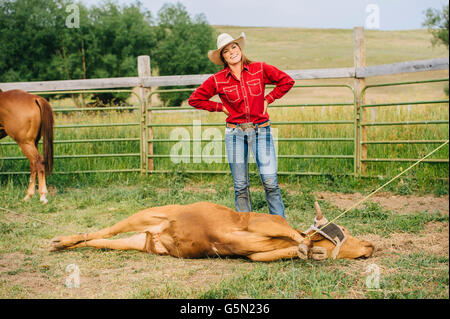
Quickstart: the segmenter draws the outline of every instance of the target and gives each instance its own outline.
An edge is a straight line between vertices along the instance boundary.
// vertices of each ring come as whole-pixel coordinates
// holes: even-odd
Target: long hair
[[[247,57],[242,49],[237,42],[234,42],[239,48],[241,50],[241,54],[242,68],[244,64],[248,64],[247,65],[254,62],[247,58]],[[228,65],[222,55],[222,50],[220,53],[220,58],[223,63],[225,69]]]

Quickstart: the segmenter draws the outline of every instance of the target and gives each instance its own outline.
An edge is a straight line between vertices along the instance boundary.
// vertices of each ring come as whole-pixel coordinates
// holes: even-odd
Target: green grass
[[[184,204],[206,200],[234,208],[234,197],[231,179],[203,180],[199,177],[192,179],[182,175],[155,175],[146,177],[131,174],[113,177],[107,182],[95,182],[82,178],[76,186],[61,182],[51,185],[52,195],[48,204],[44,206],[35,198],[28,202],[21,201],[25,188],[19,183],[10,182],[1,186],[0,199],[1,205],[20,214],[16,215],[0,211],[0,264],[4,265],[0,273],[0,297],[5,298],[250,298],[448,298],[448,257],[411,248],[395,252],[385,251],[370,259],[353,261],[343,260],[321,262],[296,260],[288,260],[269,263],[255,263],[242,258],[209,258],[197,260],[179,259],[168,256],[155,256],[133,251],[118,251],[83,249],[53,253],[46,251],[53,236],[94,231],[111,225],[144,208],[176,203]],[[448,225],[448,216],[424,210],[400,215],[369,201],[339,219],[337,223],[345,227],[356,237],[378,236],[379,240],[387,240],[395,235],[422,236],[428,224]],[[313,208],[314,192],[331,188],[316,181],[302,179],[299,183],[287,182],[282,188],[288,222],[294,227],[304,229],[310,226],[314,217]],[[65,267],[73,262],[81,268],[81,288],[77,291],[65,288]],[[365,285],[365,270],[370,262],[381,266],[380,290],[370,290]],[[267,212],[262,188],[258,186],[252,192],[253,204],[257,212]],[[324,214],[330,220],[342,212],[327,201],[319,200]],[[45,222],[29,219],[27,215]],[[256,179],[251,185],[258,185]]]
[[[98,230],[108,226],[144,208],[169,204],[185,204],[203,200],[234,207],[234,194],[230,175],[186,174],[186,170],[230,170],[224,159],[217,163],[174,163],[169,159],[156,158],[155,168],[176,173],[145,176],[135,173],[54,174],[48,178],[49,204],[41,205],[37,197],[28,202],[23,202],[29,175],[0,175],[0,205],[21,214],[17,215],[0,210],[0,281],[0,298],[448,298],[448,257],[412,248],[393,252],[388,251],[368,260],[318,262],[295,260],[266,263],[253,263],[241,258],[186,260],[163,256],[154,256],[137,252],[83,249],[53,254],[46,251],[53,236]],[[245,28],[216,26],[216,30],[236,35],[244,30],[248,40],[246,52],[251,59],[267,62],[285,70],[320,68],[349,67],[353,65],[352,31],[278,28]],[[314,191],[368,194],[413,163],[367,163],[367,173],[375,177],[369,179],[340,176],[353,172],[353,159],[283,159],[279,158],[278,171],[322,172],[325,176],[279,176],[288,222],[294,227],[304,229],[309,227],[314,217]],[[448,225],[448,215],[443,216],[427,209],[401,215],[385,209],[370,200],[337,221],[356,236],[374,236],[382,241],[399,236],[423,236],[429,224]],[[268,110],[272,121],[318,121],[353,120],[352,106],[306,107],[276,107],[284,104],[353,102],[349,89],[295,88]],[[372,65],[449,56],[444,48],[429,45],[431,36],[424,30],[407,31],[366,31],[367,65]],[[399,195],[433,194],[437,196],[448,195],[448,167],[446,163],[422,163],[382,190]],[[434,120],[448,120],[448,104],[427,104],[419,106],[391,106],[367,110],[364,121],[371,122]],[[366,103],[405,102],[448,99],[443,90],[444,83],[370,89],[367,94]],[[448,125],[409,125],[411,126],[367,127],[367,140],[448,139]],[[54,172],[140,168],[139,156],[116,157],[55,159]],[[273,133],[280,138],[303,137],[354,137],[353,125],[273,125]],[[139,153],[139,141],[55,144],[55,155]],[[80,112],[56,113],[56,125],[140,122],[139,112]],[[55,130],[55,140],[115,138],[140,138],[139,126],[98,128],[60,128]],[[278,155],[332,154],[352,155],[354,147],[352,142],[280,142],[278,146]],[[368,158],[419,158],[439,145],[368,145]],[[195,120],[202,120],[202,134],[206,134],[207,123],[224,123],[225,115],[194,110],[190,112],[153,113],[153,123],[191,123]],[[448,77],[448,70],[369,78],[366,82],[372,84]],[[79,264],[83,280],[79,291],[64,288],[65,267],[72,263]],[[257,174],[251,174],[253,210],[266,213],[265,197]],[[366,289],[364,271],[369,263],[376,263],[382,270],[379,290]],[[28,171],[30,165],[24,160],[0,160],[0,172]],[[0,157],[22,156],[17,145],[0,145]],[[320,205],[329,220],[343,212],[322,199]],[[154,154],[169,154],[175,142],[154,143]],[[297,81],[297,84],[353,84],[353,80],[330,80],[324,81]],[[154,138],[169,138],[173,128],[154,128]],[[54,109],[71,106],[72,100],[51,101]],[[448,159],[448,146],[432,157]],[[192,125],[183,132],[193,137]],[[223,139],[223,126],[217,128]],[[9,136],[0,142],[12,142]],[[255,164],[251,164],[252,173],[256,172]],[[210,142],[201,142],[202,149]],[[46,222],[40,223],[27,215]],[[226,149],[221,145],[222,156]]]
[[[432,298],[448,298],[449,273],[448,272],[448,256],[444,257],[439,257],[419,252],[406,255],[396,256],[385,261],[384,265],[392,269],[403,269],[403,272],[396,271],[382,279],[380,283],[380,290],[369,291],[366,298],[403,299],[418,299],[429,298],[431,292]]]
[[[244,30],[248,40],[246,51],[252,59],[273,64],[282,69],[306,69],[313,68],[346,67],[353,65],[352,30],[324,29],[264,28],[215,26],[217,31],[236,34]],[[318,103],[353,103],[353,96],[349,88],[294,88],[282,99],[274,103],[269,109],[270,119],[275,122],[298,121],[354,121],[353,106],[281,107],[287,104]],[[378,31],[366,30],[367,64],[371,65],[449,56],[446,48],[439,46],[434,47],[430,45],[431,36],[426,30],[396,31]],[[448,120],[448,104],[398,105],[365,109],[363,122],[386,122],[440,120]],[[444,82],[368,89],[365,103],[410,102],[448,99],[443,90]],[[449,135],[448,124],[431,125],[404,125],[367,127],[367,141],[403,140],[447,140]],[[163,139],[180,130],[189,138],[207,138],[207,123],[224,123],[225,115],[193,110],[192,112],[170,113],[153,113],[152,124],[168,123],[175,124],[202,121],[200,136],[194,136],[192,127],[154,127],[153,138]],[[116,169],[140,169],[140,156],[121,156],[123,157],[60,158],[55,161],[55,172]],[[316,125],[273,125],[273,136],[280,138],[326,138],[330,137],[353,138],[355,133],[353,124],[320,124]],[[353,159],[301,159],[279,158],[278,167],[280,172],[315,172],[334,175],[353,174],[354,168]],[[278,141],[278,155],[354,155],[354,141],[328,142],[306,142]],[[81,112],[57,112],[56,125],[119,123],[140,123],[140,112],[91,111]],[[55,155],[139,154],[139,141],[55,144]],[[139,138],[141,134],[138,126],[129,126],[85,128],[60,128],[55,130],[56,140],[115,138]],[[436,148],[439,144],[375,144],[367,146],[367,157],[372,158],[395,158],[418,159]],[[186,163],[175,163],[168,158],[155,158],[155,169],[160,170],[216,170],[229,171],[225,157],[209,164],[203,159],[201,163],[195,163],[192,157]],[[429,184],[428,180],[439,178],[448,179],[448,163],[423,163],[418,167],[407,173],[407,177]],[[369,78],[366,82],[370,84],[449,77],[447,70]],[[394,176],[409,166],[413,162],[368,162],[366,174],[372,176]],[[0,172],[28,171],[29,164],[26,160],[12,161],[0,160]],[[207,146],[215,146],[208,142],[202,142],[200,148],[208,155],[225,156],[225,147],[222,142],[208,152]],[[155,155],[169,154],[177,142],[158,142],[153,145]],[[297,85],[308,84],[354,84],[352,79],[297,81]],[[1,145],[0,156],[23,156],[16,145]],[[55,109],[74,105],[70,99],[51,102]],[[432,156],[431,159],[448,159],[448,145]],[[224,127],[209,127],[218,138],[224,138]],[[194,143],[188,143],[190,155],[194,153]],[[152,106],[160,106],[156,98]],[[9,137],[0,142],[12,142]],[[60,177],[69,181],[72,177]],[[131,98],[130,103],[135,104],[135,99]]]
[[[425,224],[432,222],[448,222],[448,216],[444,216],[440,213],[426,210],[405,215],[401,215],[391,211],[386,211],[377,203],[368,200],[359,207],[352,210],[343,215],[339,220],[340,224],[345,227],[352,227],[354,235],[377,234],[385,237],[392,233],[419,233],[424,230]],[[327,215],[330,220],[342,214],[343,210],[333,208]],[[321,206],[327,207],[327,203]],[[324,210],[325,214],[328,210]]]

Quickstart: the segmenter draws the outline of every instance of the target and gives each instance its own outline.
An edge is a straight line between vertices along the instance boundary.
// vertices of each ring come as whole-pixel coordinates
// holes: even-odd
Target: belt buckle
[[[243,124],[239,124],[239,126],[244,132],[247,129],[251,128],[255,128],[254,127],[253,123],[241,123]]]

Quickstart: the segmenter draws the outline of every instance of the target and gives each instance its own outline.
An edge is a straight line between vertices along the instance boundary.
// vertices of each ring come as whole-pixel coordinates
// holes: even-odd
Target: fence
[[[119,128],[126,128],[122,135],[106,138],[87,134],[80,138],[56,138],[55,144],[67,145],[80,144],[128,144],[119,151],[93,153],[94,146],[86,147],[86,154],[62,154],[56,150],[55,154],[56,162],[69,159],[130,159],[113,167],[90,169],[88,162],[85,167],[55,169],[55,173],[124,172],[138,172],[147,173],[172,172],[175,168],[165,169],[155,166],[154,159],[163,159],[172,156],[167,153],[160,153],[159,144],[184,141],[179,139],[163,138],[153,133],[158,128],[192,126],[194,123],[156,123],[154,119],[158,111],[166,111],[170,112],[188,110],[195,112],[191,107],[166,108],[152,107],[150,102],[153,96],[164,91],[152,89],[161,86],[199,85],[210,75],[162,76],[150,76],[150,57],[141,55],[138,59],[138,77],[80,80],[35,82],[0,83],[1,90],[20,89],[35,92],[42,95],[53,94],[126,93],[136,95],[137,105],[121,107],[95,108],[55,108],[55,113],[68,114],[72,112],[78,113],[109,112],[113,113],[128,112],[130,116],[116,116],[119,122],[105,123],[80,123],[56,124],[56,131],[71,129],[113,128],[119,133]],[[286,72],[296,80],[317,79],[354,79],[354,85],[338,84],[296,85],[294,89],[317,88],[341,88],[351,91],[352,100],[339,103],[298,103],[287,105],[278,105],[273,108],[326,107],[342,106],[351,109],[351,118],[343,120],[317,121],[272,121],[273,127],[294,126],[305,126],[336,125],[349,127],[350,132],[344,136],[320,137],[280,137],[276,140],[281,143],[310,142],[319,143],[335,142],[351,144],[351,149],[347,147],[341,154],[335,153],[318,155],[298,153],[290,154],[279,154],[278,158],[288,161],[302,159],[342,161],[353,163],[345,172],[333,171],[338,174],[367,176],[367,164],[373,162],[398,162],[416,160],[405,158],[376,158],[367,156],[368,146],[378,144],[428,144],[437,143],[444,140],[369,140],[366,135],[370,127],[376,127],[398,125],[437,125],[448,124],[448,120],[431,120],[411,122],[367,122],[367,110],[405,104],[448,104],[448,100],[442,100],[369,104],[364,101],[368,91],[382,87],[419,84],[448,81],[448,79],[441,79],[412,82],[365,85],[365,78],[374,76],[448,69],[449,63],[447,58],[406,62],[368,67],[365,63],[365,47],[362,27],[354,29],[354,67],[333,69],[291,70]],[[279,170],[280,175],[307,175],[330,174],[326,171],[307,171],[290,167],[286,170]],[[209,170],[201,169],[183,171],[199,173],[229,173],[228,169],[218,165],[219,169]],[[23,156],[4,156],[0,149],[0,165],[9,161],[24,160]],[[23,171],[9,170],[3,168],[0,174],[25,174],[29,171],[23,167]],[[206,127],[224,126],[224,121],[201,123]],[[218,142],[218,139],[190,139],[188,143],[207,142]],[[138,94],[131,90],[110,90],[117,88],[130,88],[139,87]],[[437,163],[448,162],[448,158],[428,160]],[[1,141],[0,146],[15,144]],[[445,139],[449,139],[447,130]],[[164,90],[174,92],[181,90]],[[220,158],[226,157],[220,154]]]
[[[388,83],[364,86],[360,96],[360,121],[359,125],[362,132],[361,137],[361,158],[357,160],[361,163],[359,174],[363,175],[367,174],[367,162],[415,162],[419,160],[418,158],[371,158],[367,156],[367,149],[369,145],[382,144],[441,144],[445,142],[445,139],[411,140],[367,140],[367,131],[369,127],[403,126],[430,125],[438,125],[449,124],[449,120],[434,120],[383,122],[367,122],[367,108],[384,108],[405,105],[409,107],[412,105],[430,105],[449,104],[448,100],[411,101],[405,102],[382,103],[374,104],[364,104],[366,94],[369,89],[385,87],[413,85],[428,83],[448,82],[450,79],[433,79],[435,80],[412,81],[404,82]],[[448,158],[446,159],[427,159],[422,162],[426,163],[448,163]],[[446,138],[448,140],[448,131]]]
[[[113,122],[107,123],[103,120],[99,122],[97,117],[107,117],[111,119],[111,113],[123,114],[125,112],[141,112],[140,96],[131,90],[87,90],[83,91],[57,91],[58,95],[119,93],[134,95],[139,105],[131,106],[107,107],[68,107],[53,105],[53,109],[57,119],[55,124],[55,174],[67,174],[101,172],[141,172],[142,153],[132,152],[142,144],[141,139],[142,123],[139,116],[128,116],[132,121],[121,121],[120,116],[116,116]],[[28,174],[27,160],[20,152],[15,142],[2,142],[0,146],[5,146],[0,152],[6,153],[6,146],[11,146],[9,153],[14,156],[0,156],[0,165],[3,169],[0,174]],[[108,158],[114,165],[122,168],[94,169],[89,169],[97,159],[103,161]],[[117,149],[106,146],[114,143],[127,144],[134,144],[134,147],[128,147],[128,152],[104,152],[110,149]],[[21,167],[23,171],[8,170],[5,166],[11,161],[23,161],[23,165],[8,165],[12,167]],[[43,91],[35,93],[43,96],[56,94],[54,92]],[[125,135],[119,132],[121,128],[125,129]],[[140,160],[130,161],[130,158],[137,158]],[[112,163],[105,163],[101,166],[106,166]],[[74,150],[72,145],[79,145]],[[116,134],[112,133],[111,129],[115,130]],[[71,164],[67,162],[74,159]],[[134,130],[135,136],[131,136]],[[109,138],[103,138],[105,134]]]
[[[330,125],[349,126],[353,134],[349,137],[338,136],[328,137],[274,137],[276,143],[315,142],[321,143],[322,142],[349,142],[357,149],[356,132],[355,128],[356,120],[355,104],[356,102],[354,89],[350,86],[345,84],[319,84],[315,85],[294,85],[293,90],[299,89],[318,88],[338,88],[348,90],[352,98],[350,101],[339,103],[278,104],[270,107],[271,109],[284,108],[322,108],[338,106],[350,107],[353,117],[346,120],[297,121],[271,121],[272,127],[310,125],[314,126],[323,125]],[[220,149],[223,149],[224,141],[222,134],[211,139],[206,139],[199,135],[192,138],[190,137],[196,133],[185,131],[181,131],[186,133],[187,138],[183,139],[175,138],[154,138],[148,140],[147,154],[148,162],[146,168],[147,173],[162,173],[170,172],[177,169],[175,165],[165,170],[158,168],[148,169],[154,166],[153,160],[167,158],[176,159],[195,158],[204,160],[206,158],[226,159],[226,155],[221,155],[225,152],[221,151],[219,155],[213,155],[205,154],[199,150],[201,143],[218,143]],[[351,154],[324,154],[318,155],[312,154],[308,155],[302,154],[282,154],[278,153],[277,157],[279,160],[292,159],[329,159],[352,160],[354,164],[354,170],[347,174],[352,175],[356,174],[356,163],[357,159],[355,153]],[[160,147],[158,154],[153,154],[149,151],[153,149],[153,143],[186,143],[189,150],[192,142],[194,149],[196,142],[198,147],[196,154],[191,155],[190,151],[182,155],[166,153],[162,154]],[[200,123],[185,122],[170,123],[162,122],[145,124],[148,129],[177,127],[175,128],[192,127],[192,131]],[[192,107],[150,107],[146,108],[148,112],[153,112],[152,118],[154,121],[157,117],[155,112],[177,113],[180,111],[191,111],[195,112]],[[288,171],[279,171],[279,175],[319,175],[324,172],[307,172],[295,170]],[[189,170],[182,170],[187,173],[228,173],[228,170],[219,170],[215,169],[209,170]],[[201,127],[224,127],[224,122],[207,122],[201,121]],[[159,91],[153,91],[149,98],[149,102],[154,94],[171,92],[171,90],[161,90]],[[192,89],[179,89],[175,92],[186,91],[192,91]],[[160,131],[159,134],[151,134],[160,136],[163,135]]]

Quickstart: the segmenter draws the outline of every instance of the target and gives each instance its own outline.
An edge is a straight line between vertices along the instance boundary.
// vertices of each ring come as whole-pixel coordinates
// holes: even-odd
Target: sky
[[[424,11],[431,7],[441,10],[444,4],[449,2],[445,0],[141,0],[142,5],[150,11],[155,18],[157,13],[164,3],[182,3],[191,15],[203,13],[210,25],[254,26],[263,27],[267,26],[274,27],[323,28],[351,29],[356,26],[362,26],[367,29],[384,30],[397,30],[420,29],[424,20]],[[99,0],[80,0],[86,5],[98,5]],[[123,4],[135,3],[135,0],[115,0],[116,3]]]

